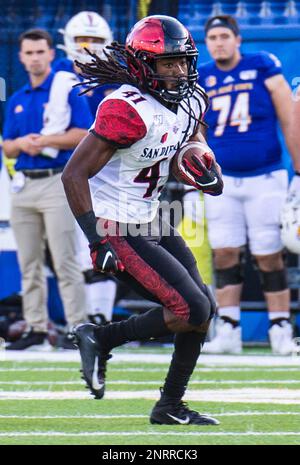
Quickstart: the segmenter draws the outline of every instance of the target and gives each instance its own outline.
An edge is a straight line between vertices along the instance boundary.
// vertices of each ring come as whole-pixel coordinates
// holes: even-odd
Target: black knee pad
[[[238,264],[228,268],[222,269],[216,269],[215,271],[216,283],[216,287],[217,289],[221,289],[228,285],[235,285],[242,284],[244,280],[243,268],[241,264],[241,263]]]
[[[258,271],[263,291],[266,292],[278,292],[286,290],[288,287],[287,278],[287,274],[285,269],[274,271],[268,272],[258,269]]]

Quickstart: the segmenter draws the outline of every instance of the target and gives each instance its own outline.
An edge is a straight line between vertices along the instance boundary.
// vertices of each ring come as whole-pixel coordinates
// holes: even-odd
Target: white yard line
[[[300,380],[264,380],[260,379],[258,380],[193,380],[189,381],[189,385],[215,384],[222,385],[232,385],[236,384],[243,385],[274,384],[300,384]],[[46,385],[48,386],[55,385],[59,386],[82,385],[85,383],[79,379],[78,380],[68,381],[53,381],[49,380],[43,381],[23,381],[19,380],[9,381],[0,381],[0,386],[3,385],[22,386],[25,385],[37,386]],[[138,386],[142,385],[149,386],[155,386],[161,383],[161,380],[151,381],[134,381],[129,379],[125,380],[107,381],[107,385],[127,385]]]
[[[134,431],[130,432],[126,431],[112,432],[104,432],[100,431],[94,432],[81,432],[71,433],[55,431],[48,431],[38,432],[40,431],[25,432],[15,431],[7,433],[0,433],[0,437],[13,437],[36,436],[49,437],[53,436],[70,437],[82,437],[105,436],[181,436],[196,436],[201,437],[206,436],[239,436],[237,437],[246,436],[300,436],[300,431],[292,432],[283,431],[281,432],[267,432],[259,431],[255,432],[251,431],[247,432],[206,432],[200,427],[199,431],[182,431],[178,432],[172,431],[169,432],[165,431]]]
[[[0,419],[27,419],[25,420],[32,419],[37,420],[60,419],[75,419],[79,420],[84,419],[104,419],[108,420],[121,419],[132,419],[145,418],[149,418],[149,415],[69,415],[54,415],[36,416],[12,415],[0,415]]]
[[[73,420],[71,419],[81,420],[86,419],[90,420],[99,419],[104,420],[127,419],[144,419],[149,418],[149,415],[132,415],[127,415],[46,415],[42,416],[26,415],[0,415],[0,420],[3,419],[34,420],[62,419]],[[252,416],[282,416],[280,415],[289,416],[300,416],[300,412],[280,411],[265,412],[263,411],[237,411],[237,412],[215,413],[217,412],[211,413],[205,412],[206,415],[210,415],[218,417],[224,417],[231,416],[229,417]]]
[[[16,367],[14,368],[0,368],[0,373],[3,372],[29,372],[27,373],[36,372],[75,372],[79,373],[79,368],[73,368],[65,367],[67,368],[59,367],[43,367],[39,368],[29,367]],[[123,370],[126,371],[128,370]]]
[[[185,400],[202,401],[209,402],[236,403],[240,402],[245,403],[291,404],[295,404],[300,405],[300,390],[257,388],[241,388],[237,389],[221,389],[215,390],[211,389],[203,390],[189,390],[185,396]],[[81,391],[61,391],[57,392],[53,391],[0,391],[0,400],[15,400],[32,399],[36,400],[41,399],[51,400],[66,399],[91,399],[91,397],[87,392]],[[148,399],[157,400],[159,394],[158,390],[126,391],[107,391],[105,395],[105,399],[118,399],[122,400],[129,399]]]
[[[280,368],[268,367],[265,366],[258,369],[254,367],[252,368],[245,368],[239,367],[225,368],[215,367],[211,368],[198,366],[195,370],[202,373],[205,372],[211,373],[209,372],[234,372],[255,372],[255,373],[259,370],[261,371],[282,372],[284,373],[295,372],[299,373],[300,367],[295,368],[283,367]],[[0,368],[0,372],[57,372],[78,372],[78,368],[62,367],[39,367],[41,368],[33,367],[15,367],[11,368]],[[109,369],[109,373],[126,373],[130,372],[145,373],[162,373],[162,368],[149,368],[145,367],[141,368],[117,368],[110,364]]]
[[[199,364],[206,366],[225,366],[227,365],[238,366],[242,365],[259,367],[260,366],[295,366],[300,367],[300,357],[292,357],[261,355],[211,355],[205,354],[200,356]],[[61,351],[41,352],[19,351],[1,351],[0,356],[0,361],[32,361],[55,362],[80,362],[79,351]],[[109,363],[131,362],[132,363],[150,363],[165,364],[170,362],[171,358],[171,354],[128,353],[114,353],[112,359]]]

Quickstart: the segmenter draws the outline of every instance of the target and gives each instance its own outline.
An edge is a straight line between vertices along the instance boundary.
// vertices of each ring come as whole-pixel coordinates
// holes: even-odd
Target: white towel
[[[50,91],[48,103],[46,105],[43,116],[43,121],[44,125],[41,131],[42,136],[43,135],[63,134],[69,126],[71,118],[71,109],[68,101],[69,93],[71,92],[73,85],[79,82],[75,74],[70,72],[60,71],[55,74],[53,79]],[[43,155],[54,158],[58,155],[59,150],[52,147],[45,147],[42,152]]]

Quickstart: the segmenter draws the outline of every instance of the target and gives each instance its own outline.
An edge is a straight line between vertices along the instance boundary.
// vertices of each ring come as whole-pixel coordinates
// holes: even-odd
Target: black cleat
[[[95,399],[99,399],[103,398],[105,390],[105,382],[106,362],[111,356],[110,354],[102,352],[99,342],[99,338],[95,338],[94,330],[100,327],[90,323],[85,324],[80,324],[72,330],[75,337],[75,344],[77,344],[80,352],[82,367],[81,371],[88,388],[95,397]]]
[[[155,405],[151,413],[150,420],[150,424],[171,425],[218,425],[219,421],[212,417],[205,415],[199,414],[199,413],[188,408],[187,404],[182,401],[175,403],[159,400]]]

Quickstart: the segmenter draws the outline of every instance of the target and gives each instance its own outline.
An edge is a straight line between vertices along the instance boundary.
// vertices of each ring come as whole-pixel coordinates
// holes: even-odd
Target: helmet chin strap
[[[179,84],[176,89],[169,89],[165,88],[160,91],[161,93],[162,98],[171,101],[169,102],[179,103],[188,93],[189,88],[187,84],[184,87],[183,84]]]

